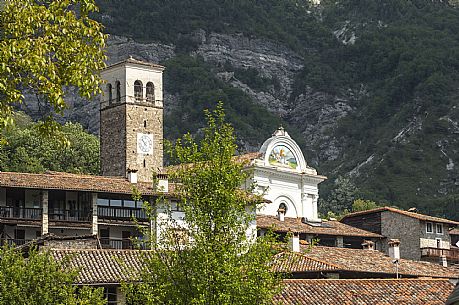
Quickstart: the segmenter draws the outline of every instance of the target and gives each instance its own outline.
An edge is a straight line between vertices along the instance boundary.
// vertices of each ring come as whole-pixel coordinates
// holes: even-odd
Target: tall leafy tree
[[[18,122],[17,126],[6,131],[3,136],[6,141],[0,148],[0,171],[26,172],[37,173],[43,172],[48,170],[78,173],[99,174],[99,141],[97,137],[86,132],[80,124],[76,123],[68,123],[61,127],[61,133],[71,144],[63,146],[59,138],[51,137],[42,137],[41,133],[37,130],[37,124],[31,123],[30,122],[23,125],[19,122],[24,121],[23,116],[16,116]]]
[[[74,285],[77,274],[77,270],[72,270],[68,268],[65,261],[55,261],[51,255],[47,252],[38,252],[33,250],[29,253],[28,258],[24,258],[21,252],[13,248],[4,247],[0,249],[0,305],[21,305],[25,304],[32,305],[102,305],[107,303],[103,297],[103,288],[95,289],[89,286],[78,288]]]
[[[327,199],[321,199],[319,203],[319,207],[322,213],[325,214],[330,211],[340,214],[344,212],[345,213],[351,211],[353,203],[356,198],[358,194],[358,190],[356,186],[351,182],[349,178],[341,176],[336,179],[334,184],[335,188],[331,192]]]
[[[105,56],[103,50],[105,43],[105,36],[102,32],[102,25],[91,19],[89,14],[98,10],[94,0],[3,0],[0,9],[0,131],[13,123],[13,105],[22,102],[24,89],[35,93],[57,113],[61,115],[66,107],[64,99],[66,86],[78,86],[80,95],[89,98],[100,91],[99,86],[100,80],[97,72],[103,68]],[[50,115],[43,120],[41,130],[47,134],[51,134],[59,128]]]
[[[178,140],[171,151],[173,159],[184,165],[176,167],[170,178],[179,181],[177,192],[179,210],[183,211],[184,218],[182,223],[173,219],[170,206],[162,201],[155,212],[169,217],[154,217],[160,234],[152,237],[155,242],[153,254],[146,259],[146,266],[141,283],[128,285],[126,290],[128,304],[270,304],[279,282],[278,276],[270,271],[269,263],[273,256],[270,239],[255,238],[254,217],[255,206],[261,199],[248,194],[240,189],[248,177],[248,173],[243,171],[243,165],[235,162],[233,158],[236,148],[233,128],[225,122],[221,103],[214,112],[206,112],[208,125],[203,131],[203,139],[197,143],[189,134]]]

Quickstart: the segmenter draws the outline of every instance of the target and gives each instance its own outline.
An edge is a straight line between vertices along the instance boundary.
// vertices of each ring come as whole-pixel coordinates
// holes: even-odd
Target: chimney
[[[364,250],[375,250],[375,246],[373,241],[368,240],[364,240],[362,244],[361,244]]]
[[[389,256],[395,260],[399,260],[400,258],[400,243],[399,239],[391,239],[388,241],[389,251]]]
[[[440,265],[442,265],[444,267],[448,267],[447,259],[445,255],[441,255],[440,258]]]
[[[289,241],[290,247],[292,252],[300,252],[300,248],[299,233],[293,233],[290,239],[290,243]]]
[[[128,169],[127,172],[127,177],[129,182],[133,184],[136,184],[138,182],[137,175],[137,170],[132,169]]]
[[[168,178],[167,174],[157,174],[158,184],[157,185],[157,191],[159,192],[163,192],[167,193],[168,191]]]
[[[279,221],[284,221],[285,219],[285,209],[283,208],[279,208],[277,211],[278,214],[277,217]]]

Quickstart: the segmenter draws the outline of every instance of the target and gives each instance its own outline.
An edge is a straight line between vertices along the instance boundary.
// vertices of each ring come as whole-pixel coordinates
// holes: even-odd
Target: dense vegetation
[[[254,137],[262,138],[272,130],[274,117],[270,115],[253,115],[252,111],[261,111],[240,90],[228,87],[214,76],[215,69],[188,55],[199,44],[190,33],[201,28],[208,32],[231,33],[242,33],[246,36],[263,38],[276,41],[288,46],[304,58],[304,68],[297,75],[291,102],[308,86],[319,92],[338,94],[348,89],[364,88],[365,93],[352,106],[356,111],[340,120],[338,128],[329,131],[330,137],[338,139],[343,148],[339,158],[333,160],[323,159],[318,146],[306,148],[316,153],[320,172],[330,177],[320,192],[325,197],[331,195],[335,178],[348,173],[371,156],[375,160],[350,177],[361,193],[361,197],[405,208],[416,206],[423,212],[459,219],[459,201],[458,197],[459,161],[457,133],[459,116],[457,105],[459,80],[459,9],[444,1],[418,0],[403,1],[397,0],[323,0],[318,8],[305,1],[291,0],[228,1],[206,0],[149,1],[145,0],[121,1],[100,0],[103,21],[109,32],[143,41],[157,41],[176,45],[176,52],[186,54],[165,64],[171,69],[169,80],[177,74],[192,77],[175,79],[188,84],[172,84],[171,91],[181,96],[182,109],[166,118],[166,137],[174,138],[183,131],[196,131],[203,123],[197,118],[205,105],[219,99],[231,102],[229,116],[242,140],[248,142]],[[253,89],[262,90],[267,81],[259,80],[255,71],[233,71]],[[341,39],[336,39],[332,33],[343,29]],[[301,132],[303,127],[292,123],[291,129]],[[283,121],[290,121],[288,115]],[[407,131],[397,137],[402,130]]]
[[[29,251],[26,255],[17,248],[0,247],[0,305],[60,305],[64,304],[81,305],[102,305],[106,304],[103,293],[103,287],[96,288],[89,286],[80,286],[75,285],[79,270],[75,270],[69,267],[68,258],[58,261],[55,260],[49,252],[34,249]]]
[[[46,137],[36,128],[40,125],[31,122],[30,118],[22,114],[16,114],[17,125],[4,133],[4,144],[0,146],[0,171],[26,172],[39,173],[49,170],[54,171],[60,171],[76,173],[99,174],[99,142],[96,136],[90,134],[85,131],[79,123],[68,123],[63,126],[60,132],[62,137],[57,135]],[[65,137],[70,142],[69,144],[60,140]]]

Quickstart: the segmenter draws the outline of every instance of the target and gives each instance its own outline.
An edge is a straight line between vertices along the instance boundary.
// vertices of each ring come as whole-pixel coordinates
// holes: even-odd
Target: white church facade
[[[318,174],[314,168],[308,166],[300,148],[282,127],[274,132],[272,136],[264,142],[259,152],[261,157],[253,160],[253,180],[255,184],[257,193],[261,195],[270,202],[259,210],[257,214],[277,216],[279,213],[283,213],[285,217],[298,218],[303,218],[308,221],[313,222],[322,222],[318,215],[318,210],[317,206],[319,194],[318,185],[327,178]]]

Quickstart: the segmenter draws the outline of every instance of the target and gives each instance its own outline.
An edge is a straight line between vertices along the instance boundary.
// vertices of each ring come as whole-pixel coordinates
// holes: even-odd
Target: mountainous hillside
[[[100,18],[111,35],[108,50],[109,61],[114,62],[132,55],[139,59],[160,62],[166,66],[165,75],[165,136],[171,140],[186,132],[198,132],[203,123],[202,110],[223,100],[239,137],[242,151],[253,151],[282,123],[302,148],[309,163],[330,179],[322,184],[321,195],[326,200],[338,176],[348,176],[360,191],[359,197],[406,208],[415,206],[422,212],[459,219],[459,9],[443,0],[354,0],[322,1],[320,5],[298,0],[181,0],[169,1],[147,0],[99,0]],[[97,103],[86,104],[72,96],[70,101],[77,108],[67,113],[67,119],[77,120],[93,132],[98,132]],[[29,104],[29,113],[40,111]]]

